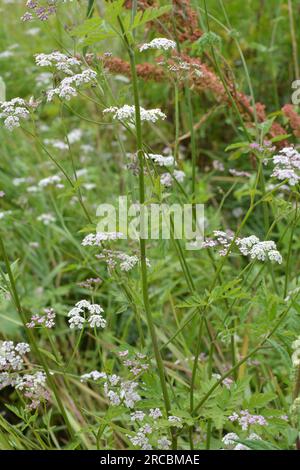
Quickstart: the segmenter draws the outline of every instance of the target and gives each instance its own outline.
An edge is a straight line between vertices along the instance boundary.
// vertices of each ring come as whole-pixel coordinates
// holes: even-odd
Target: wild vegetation
[[[0,0],[2,23],[0,35],[0,138],[1,154],[0,177],[0,330],[0,446],[2,450],[72,449],[289,450],[300,448],[300,317],[298,276],[299,260],[300,103],[299,34],[295,22],[300,13],[300,2],[288,0],[165,0],[87,0]],[[119,205],[121,200],[141,212],[154,206],[190,207],[195,239],[179,237],[176,214],[169,219],[170,238],[133,236],[125,237],[121,225],[106,231],[98,229],[103,208]],[[204,240],[197,231],[197,207],[204,206]]]

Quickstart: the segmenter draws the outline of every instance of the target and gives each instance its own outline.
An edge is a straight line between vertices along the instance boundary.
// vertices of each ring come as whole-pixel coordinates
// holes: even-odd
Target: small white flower
[[[282,257],[280,253],[276,250],[272,250],[268,251],[268,257],[270,261],[274,261],[281,265],[282,261]]]
[[[145,413],[141,411],[136,411],[133,413],[131,413],[131,421],[143,421],[144,417],[145,417]]]
[[[82,137],[83,133],[83,131],[81,129],[77,128],[78,129],[74,129],[68,133],[67,138],[68,136],[68,142],[69,140],[70,144],[73,144],[80,141]]]
[[[153,431],[151,426],[149,424],[145,424],[140,430],[143,434],[152,434]]]
[[[121,239],[124,237],[123,233],[119,232],[96,232],[98,233],[88,235],[83,239],[82,244],[84,246],[97,246],[102,245],[102,242],[108,241],[112,241],[116,240]]]
[[[72,68],[81,66],[81,62],[77,59],[73,57],[69,57],[64,54],[57,51],[47,54],[42,53],[35,56],[36,64],[41,67],[53,67],[60,71],[61,71],[67,75],[73,75],[74,73]]]
[[[238,435],[234,433],[228,433],[222,438],[222,442],[223,442],[225,446],[231,446],[235,444],[239,439]]]
[[[300,154],[292,147],[286,147],[281,149],[279,153],[273,157],[273,164],[275,165],[271,176],[276,178],[281,181],[286,180],[287,178],[289,186],[294,186],[299,183],[300,179],[300,172],[299,174],[300,166]]]
[[[28,343],[26,343],[22,342],[24,343],[19,343],[15,346],[15,350],[21,355],[23,355],[29,352],[30,352],[30,347]]]
[[[108,377],[109,381],[112,386],[116,386],[120,381],[120,377],[118,375],[114,374]]]
[[[107,108],[103,110],[103,113],[113,113],[113,118],[122,121],[134,120],[135,116],[135,106],[125,105],[121,108],[113,107]],[[142,121],[147,121],[155,123],[158,119],[166,119],[166,115],[158,108],[154,109],[146,110],[140,106],[140,116]]]
[[[29,111],[28,109],[29,105],[21,98],[17,97],[9,101],[1,102],[0,105],[0,117],[4,119],[4,125],[7,129],[11,131],[15,128],[20,126],[20,118],[26,119],[29,115]]]
[[[238,208],[233,209],[232,213],[235,218],[238,218],[242,216],[244,211],[243,210],[241,207],[236,207]]]
[[[82,375],[80,379],[83,382],[90,380],[96,381],[100,379],[106,379],[108,374],[94,370],[89,373],[85,374]]]
[[[166,38],[154,38],[150,43],[146,43],[141,46],[140,47],[140,52],[150,49],[154,49],[165,50],[165,51],[176,48],[176,43],[173,41]]]
[[[82,311],[82,309],[88,309],[90,306],[91,305],[90,302],[84,299],[85,300],[82,300],[76,303],[75,306],[76,307]]]
[[[68,321],[71,329],[82,329],[84,325],[85,319],[80,315],[73,315]]]
[[[118,394],[115,392],[111,390],[109,392],[108,390],[107,396],[109,399],[112,405],[117,406],[121,403],[121,400]]]
[[[215,238],[216,236],[216,241],[212,240],[207,240],[203,246],[207,246],[222,245],[223,249],[218,253],[222,256],[226,255],[230,246],[234,240],[234,244],[239,250],[241,254],[245,256],[249,256],[252,260],[256,259],[262,261],[267,261],[265,260],[273,261],[279,264],[283,263],[282,262],[282,256],[278,251],[275,242],[271,240],[261,241],[254,234],[248,237],[242,238],[236,238],[235,241],[232,233],[225,232],[221,231],[213,231]]]
[[[176,426],[181,427],[182,427],[182,421],[180,417],[174,416],[169,416],[168,419],[169,422]]]
[[[262,440],[260,436],[259,436],[255,433],[251,433],[248,438],[248,440]]]
[[[1,211],[0,214],[0,220],[7,216],[7,215],[11,215],[12,213],[12,211],[8,210],[6,211]]]
[[[158,164],[159,166],[163,166],[167,167],[175,165],[174,164],[174,157],[172,156],[165,156],[158,154],[151,154],[151,153],[147,155],[147,158],[149,158],[154,161],[154,163]]]
[[[98,304],[91,304],[88,300],[83,299],[76,303],[74,307],[70,310],[68,314],[70,327],[75,328],[82,329],[86,321],[91,328],[105,328],[106,325],[106,321],[101,314],[105,310]],[[88,316],[87,321],[84,315],[87,310]]]
[[[38,186],[42,188],[44,188],[50,185],[56,186],[57,187],[61,187],[61,177],[58,175],[54,175],[43,179],[39,181]]]
[[[150,411],[149,416],[153,418],[155,420],[161,417],[162,417],[162,413],[160,409],[158,408],[154,408],[156,409],[150,409]]]
[[[90,327],[95,328],[93,327],[98,327],[105,328],[106,324],[106,320],[100,315],[92,315],[88,318],[88,322],[90,326]]]
[[[57,96],[62,99],[69,101],[72,97],[77,96],[77,88],[85,84],[91,83],[95,81],[97,76],[97,73],[90,69],[87,69],[82,72],[78,74],[71,76],[72,77],[67,77],[62,80],[57,88],[51,89],[46,92],[48,102],[53,100],[54,97]]]
[[[174,179],[180,183],[184,182],[185,174],[183,171],[179,170],[174,170],[173,175],[169,173],[163,173],[160,178],[160,181],[163,186],[168,187],[172,186],[173,180]],[[166,166],[165,163],[164,166]],[[168,157],[163,157],[166,158]]]
[[[128,350],[123,350],[125,351],[119,351],[118,353],[119,357],[124,357],[128,356],[129,352]]]
[[[37,220],[41,222],[45,225],[48,225],[55,222],[56,221],[55,217],[52,214],[48,213],[44,213],[46,214],[41,214],[41,215],[37,217]]]

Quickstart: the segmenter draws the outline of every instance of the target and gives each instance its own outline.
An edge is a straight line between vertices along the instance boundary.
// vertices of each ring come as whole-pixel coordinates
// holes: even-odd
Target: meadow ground
[[[299,249],[300,113],[299,29],[295,25],[300,13],[299,0],[166,0],[116,1],[0,0],[1,21],[0,42],[0,331],[0,450],[70,449],[289,450],[300,448],[300,364]],[[159,224],[151,218],[157,209],[163,213]]]

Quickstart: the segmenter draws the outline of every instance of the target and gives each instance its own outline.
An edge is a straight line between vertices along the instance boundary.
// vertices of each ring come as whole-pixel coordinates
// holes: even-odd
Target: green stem
[[[179,91],[178,84],[176,81],[174,86],[175,98],[174,96],[175,104],[175,136],[174,155],[175,160],[178,164],[178,158],[179,138]]]
[[[154,323],[150,307],[148,291],[148,283],[146,257],[146,241],[141,236],[140,241],[141,269],[143,300],[149,330],[159,375],[161,387],[165,405],[166,413],[170,414],[171,405],[168,392],[163,362],[160,352]],[[137,151],[139,162],[139,201],[142,207],[145,201],[144,161],[144,155],[142,137],[142,133],[140,109],[139,99],[138,84],[135,59],[135,54],[131,47],[128,45],[128,51],[131,68],[133,89],[135,112],[136,135]],[[172,445],[173,449],[176,448],[176,440],[172,432]]]
[[[87,15],[86,13],[87,18],[91,18],[93,14],[94,10],[94,6],[95,0],[88,0]]]
[[[294,18],[292,0],[288,0],[288,6],[289,16],[290,28],[292,45],[293,57],[294,66],[295,80],[299,79],[300,75],[299,68],[298,56],[297,35],[296,37]]]

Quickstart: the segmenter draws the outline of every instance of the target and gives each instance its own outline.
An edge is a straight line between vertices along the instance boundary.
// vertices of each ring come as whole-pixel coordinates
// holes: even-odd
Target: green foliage
[[[117,36],[124,38],[126,37],[131,43],[133,40],[133,35],[134,30],[143,26],[170,11],[171,7],[170,5],[163,6],[161,7],[149,8],[143,11],[138,11],[133,20],[131,12],[123,8],[124,0],[118,0],[111,2],[107,1],[105,4],[105,11],[103,17],[95,17],[87,19],[80,25],[72,30],[72,34],[77,37],[83,39],[82,44],[85,46],[90,46],[106,39],[110,39]]]
[[[274,179],[272,157],[284,145],[299,147],[295,131],[280,107],[290,101],[290,86],[296,74],[289,16],[278,0],[267,1],[262,12],[260,1],[232,0],[225,16],[219,0],[206,1],[210,15],[206,18],[201,2],[192,1],[193,17],[178,4],[172,11],[171,1],[133,13],[123,0],[96,2],[92,17],[87,18],[85,2],[59,2],[57,13],[46,21],[20,22],[25,6],[17,1],[12,9],[5,6],[5,20],[0,35],[1,54],[0,102],[20,96],[25,99],[31,114],[11,132],[1,124],[0,208],[0,233],[4,246],[0,254],[0,356],[4,347],[2,341],[30,342],[31,351],[26,354],[21,370],[10,371],[12,383],[0,389],[0,450],[66,449],[139,449],[134,439],[146,424],[153,429],[146,437],[156,451],[159,437],[166,439],[179,449],[224,449],[223,436],[235,432],[239,442],[252,450],[294,450],[299,434],[299,410],[293,400],[299,391],[292,344],[300,332],[299,273],[299,187]],[[281,265],[242,254],[237,245],[213,244],[199,250],[186,250],[185,240],[145,240],[147,283],[141,273],[141,242],[133,239],[112,241],[95,247],[81,245],[83,237],[95,232],[99,217],[95,213],[100,203],[115,204],[119,195],[127,195],[129,204],[140,201],[142,188],[146,208],[155,203],[182,204],[205,203],[205,240],[215,240],[214,230],[229,230],[239,238],[255,235],[262,241],[274,241],[283,258]],[[59,69],[35,66],[34,54],[57,50],[70,56],[82,57],[75,73],[90,68],[98,74],[94,81],[76,89],[77,96],[46,101],[44,92],[60,85],[63,78],[72,77]],[[135,90],[144,109],[160,108],[168,117],[156,123],[143,121],[140,137],[133,121],[119,122],[103,109],[134,104]],[[106,328],[70,329],[68,314],[81,299],[103,306]],[[160,35],[175,40],[180,47],[182,57],[156,63],[151,52],[139,55],[139,45]],[[39,406],[35,410],[25,387],[16,387],[15,379],[47,371],[46,388],[51,397],[41,396]],[[142,140],[142,152],[176,156],[176,167],[166,169],[145,158],[143,173],[136,158],[139,136]],[[121,253],[138,258],[135,267],[128,271],[105,261],[104,257]],[[56,312],[55,327],[46,329],[41,322],[31,330],[25,326],[34,315],[44,316],[50,306]],[[246,410],[265,419],[268,425],[252,424],[245,430],[234,416]],[[175,170],[185,171],[185,179],[165,187],[162,176]],[[139,399],[128,407],[126,391],[133,381]],[[134,83],[128,50],[135,50],[138,78]],[[108,376],[86,381],[80,377],[95,370]],[[60,176],[59,184],[44,186],[39,182],[52,176]],[[222,86],[225,82],[237,106],[235,109]],[[53,221],[45,225],[39,216],[51,213]],[[257,105],[258,123],[254,119],[252,93]],[[154,328],[149,328],[149,312],[146,308],[145,291]],[[101,57],[111,55],[113,59],[102,66]],[[156,419],[150,416],[158,408],[161,415]],[[133,413],[146,413],[141,422]],[[215,67],[212,47],[220,67]],[[261,440],[248,439],[255,432]],[[5,386],[6,369],[0,379]],[[267,140],[277,150],[268,150]],[[163,394],[162,376],[167,383]],[[199,28],[203,34],[195,41]],[[299,43],[300,31],[294,30]],[[166,404],[165,390],[171,402]]]

